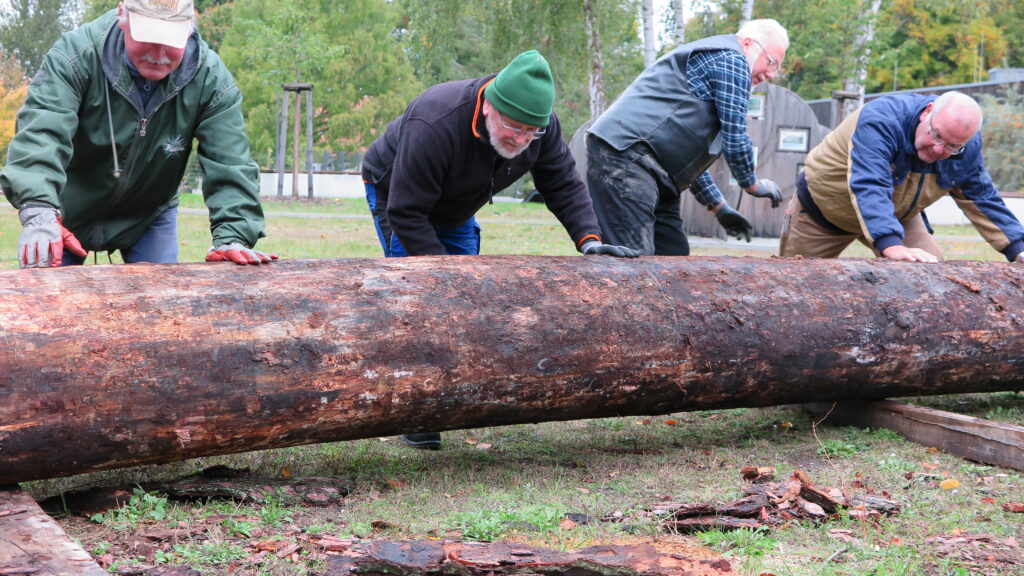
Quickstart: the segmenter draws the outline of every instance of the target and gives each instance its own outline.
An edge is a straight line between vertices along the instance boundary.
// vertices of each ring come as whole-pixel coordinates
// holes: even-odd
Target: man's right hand
[[[744,190],[753,197],[769,198],[773,209],[778,207],[782,199],[781,194],[781,190],[777,183],[771,180],[762,178],[757,180],[754,188]]]
[[[746,218],[726,203],[722,202],[715,211],[715,216],[719,222],[730,236],[734,236],[738,239],[742,238],[749,242],[751,241],[752,230],[752,226]]]
[[[940,261],[936,256],[922,249],[916,248],[911,248],[897,244],[889,247],[882,251],[882,255],[887,258],[902,261],[933,263]]]
[[[76,237],[61,224],[59,210],[50,206],[34,205],[26,205],[19,211],[19,218],[23,227],[19,240],[18,255],[20,268],[51,267],[61,266],[65,247],[77,255],[84,257],[88,254]]]

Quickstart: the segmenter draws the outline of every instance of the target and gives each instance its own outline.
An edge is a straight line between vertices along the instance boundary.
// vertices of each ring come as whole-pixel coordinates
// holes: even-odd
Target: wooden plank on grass
[[[51,576],[66,575],[87,576],[108,576],[107,572],[98,565],[88,553],[70,539],[59,525],[39,507],[31,497],[14,486],[0,487],[0,575]]]
[[[1024,427],[898,402],[884,400],[869,402],[841,402],[834,405],[823,403],[807,405],[811,412],[820,416],[828,415],[824,422],[830,424],[889,429],[914,442],[974,461],[1024,471]]]

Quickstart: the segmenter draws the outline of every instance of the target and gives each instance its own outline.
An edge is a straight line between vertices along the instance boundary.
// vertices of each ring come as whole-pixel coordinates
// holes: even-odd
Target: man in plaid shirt
[[[787,31],[774,19],[750,20],[735,34],[710,37],[678,47],[647,68],[590,128],[586,138],[588,186],[604,237],[608,242],[634,248],[644,254],[689,255],[689,247],[680,216],[680,192],[688,187],[698,201],[712,212],[730,235],[750,240],[751,224],[727,203],[706,169],[723,153],[736,181],[749,194],[770,199],[773,209],[782,201],[779,186],[771,180],[756,178],[753,147],[745,126],[752,86],[776,77],[789,44]]]

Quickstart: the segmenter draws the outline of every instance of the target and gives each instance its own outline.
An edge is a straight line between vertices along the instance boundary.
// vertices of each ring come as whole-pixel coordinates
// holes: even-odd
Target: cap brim
[[[179,49],[184,48],[191,33],[193,25],[191,19],[179,21],[172,21],[153,18],[129,11],[130,33],[133,39],[140,42],[160,44]]]

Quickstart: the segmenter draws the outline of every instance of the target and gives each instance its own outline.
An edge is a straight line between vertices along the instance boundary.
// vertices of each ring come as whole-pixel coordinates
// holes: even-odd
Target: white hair
[[[789,39],[787,31],[774,19],[757,19],[748,21],[741,26],[736,35],[739,39],[750,38],[758,41],[765,45],[772,45],[780,47],[784,50],[788,50],[789,44]]]

